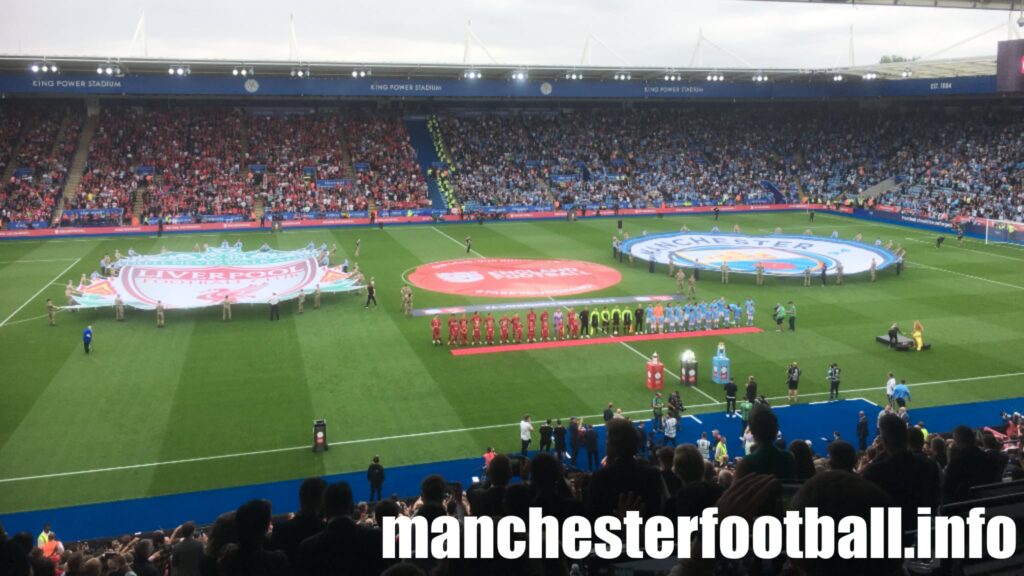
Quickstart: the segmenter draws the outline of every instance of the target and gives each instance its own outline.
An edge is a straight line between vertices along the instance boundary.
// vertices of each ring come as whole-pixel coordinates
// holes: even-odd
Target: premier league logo
[[[638,259],[665,264],[671,262],[674,266],[718,270],[725,265],[730,271],[738,273],[755,273],[759,264],[766,275],[787,276],[800,276],[809,269],[813,274],[824,270],[832,272],[841,264],[846,275],[869,271],[872,260],[879,270],[895,262],[895,255],[881,248],[855,242],[835,239],[821,239],[810,236],[752,236],[737,234],[689,232],[642,237],[625,242],[621,249]]]

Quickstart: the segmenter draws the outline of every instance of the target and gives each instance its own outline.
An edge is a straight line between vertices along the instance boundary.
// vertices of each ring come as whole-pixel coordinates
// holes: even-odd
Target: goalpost
[[[987,219],[984,221],[985,229],[985,244],[1011,244],[1020,246],[1024,246],[1024,223],[1005,220],[997,220]]]

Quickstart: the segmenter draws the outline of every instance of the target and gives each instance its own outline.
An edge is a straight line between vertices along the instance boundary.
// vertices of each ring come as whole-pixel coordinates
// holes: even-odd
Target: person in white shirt
[[[666,419],[664,425],[664,445],[668,445],[670,443],[674,448],[677,444],[676,438],[677,434],[677,428],[678,422],[676,418],[670,413]]]
[[[280,320],[279,309],[279,300],[275,291],[269,300],[270,310],[270,320]]]
[[[886,393],[888,402],[890,406],[894,407],[894,400],[893,395],[895,387],[897,383],[893,372],[888,372],[888,379],[886,383]]]
[[[707,437],[707,433],[702,431],[701,437],[696,443],[699,450],[704,459],[710,461],[711,459],[711,444]]]
[[[533,426],[531,422],[530,415],[526,414],[520,424],[520,436],[522,443],[521,454],[525,457],[527,454],[528,447],[530,443],[533,430]]]

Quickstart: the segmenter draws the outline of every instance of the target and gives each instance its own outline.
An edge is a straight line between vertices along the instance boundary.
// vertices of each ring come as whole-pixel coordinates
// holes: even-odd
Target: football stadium
[[[628,65],[617,49],[641,37],[587,32],[579,61],[506,64],[476,21],[466,26],[462,62],[430,60],[411,37],[387,60],[300,58],[301,21],[320,17],[311,7],[284,24],[290,58],[149,57],[146,34],[159,31],[159,20],[142,12],[122,57],[10,50],[0,58],[0,542],[2,574],[126,575],[355,574],[1023,574],[1024,456],[1020,450],[1024,371],[1024,17],[1019,1],[773,2],[720,1],[744,23],[785,14],[817,24],[842,9],[884,18],[989,22],[993,29],[961,37],[936,27],[923,56],[865,58],[898,40],[879,31],[857,41],[852,24],[841,63],[806,68],[794,56],[756,67],[729,48],[730,37],[699,31],[673,65]],[[865,521],[877,506],[897,509],[870,532],[889,539],[884,557],[803,557],[790,550],[687,557],[676,547],[663,554],[649,523],[717,513],[769,528],[792,509]],[[551,525],[512,534],[532,551],[460,556],[427,536],[426,526],[524,522],[537,509],[560,522],[647,521],[647,544],[573,553],[567,546],[534,558],[532,540],[553,535]],[[916,521],[924,514],[961,522],[949,538],[961,556],[939,552]],[[979,508],[988,524],[987,539],[963,530]],[[384,521],[408,520],[417,531],[396,537]],[[507,42],[542,46],[546,39],[524,35]],[[394,6],[388,21],[410,20]],[[582,21],[606,8],[587,5]],[[809,40],[799,51],[828,51]],[[766,30],[764,43],[785,40]]]

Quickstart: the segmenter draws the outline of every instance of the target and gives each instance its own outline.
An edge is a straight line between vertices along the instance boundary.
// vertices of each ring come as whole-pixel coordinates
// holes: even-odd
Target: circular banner
[[[479,258],[436,262],[417,267],[406,279],[415,286],[432,291],[463,296],[505,298],[563,296],[596,291],[615,285],[621,281],[621,274],[613,268],[588,262],[569,260],[551,260]]]
[[[817,238],[812,236],[751,236],[739,234],[687,232],[658,235],[632,239],[624,243],[622,249],[639,259],[667,264],[671,261],[675,266],[717,270],[726,262],[730,271],[738,273],[755,273],[758,262],[762,264],[766,275],[800,276],[809,268],[814,273],[820,273],[823,268],[832,273],[840,263],[846,275],[869,271],[872,260],[879,270],[895,262],[895,256],[884,248],[846,240]]]

